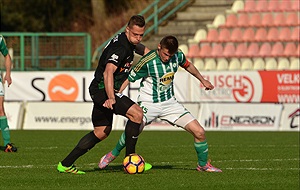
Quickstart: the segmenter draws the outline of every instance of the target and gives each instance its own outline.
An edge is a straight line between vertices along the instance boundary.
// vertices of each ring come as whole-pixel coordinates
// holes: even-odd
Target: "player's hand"
[[[214,87],[208,80],[205,80],[204,79],[203,84],[205,88],[205,90],[210,90],[214,89]]]
[[[109,109],[113,109],[113,106],[116,102],[115,98],[111,98],[107,99],[104,103],[103,106]]]
[[[11,85],[12,81],[11,77],[10,76],[10,75],[5,75],[4,77],[4,81],[3,81],[5,85],[6,80],[7,82],[8,87]]]

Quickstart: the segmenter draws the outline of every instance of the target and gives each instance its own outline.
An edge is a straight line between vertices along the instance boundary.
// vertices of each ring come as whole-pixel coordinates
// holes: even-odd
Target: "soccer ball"
[[[145,163],[143,157],[137,154],[130,154],[130,155],[125,157],[123,161],[123,166],[126,173],[131,174],[138,174],[143,172],[145,167]]]

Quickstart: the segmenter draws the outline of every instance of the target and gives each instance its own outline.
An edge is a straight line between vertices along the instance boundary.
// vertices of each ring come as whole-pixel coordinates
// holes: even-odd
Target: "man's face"
[[[145,31],[145,27],[140,27],[136,25],[135,25],[131,28],[127,27],[126,30],[127,37],[130,43],[131,43],[135,45],[136,45],[141,42],[142,39]]]
[[[159,44],[158,49],[158,54],[160,58],[163,62],[168,62],[169,60],[174,54],[170,54],[168,49],[164,48],[162,48]]]

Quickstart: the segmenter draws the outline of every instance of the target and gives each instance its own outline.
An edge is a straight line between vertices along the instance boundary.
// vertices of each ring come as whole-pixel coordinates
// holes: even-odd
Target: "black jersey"
[[[128,40],[124,32],[122,32],[113,38],[104,49],[98,63],[98,65],[96,69],[94,74],[94,78],[90,85],[89,89],[91,94],[95,94],[98,90],[103,89],[104,89],[104,86],[103,73],[105,69],[107,63],[112,63],[116,65],[117,67],[116,71],[114,73],[114,88],[115,90],[119,90],[122,84],[127,78],[129,74],[129,71],[133,61],[135,48],[135,45],[131,44]]]

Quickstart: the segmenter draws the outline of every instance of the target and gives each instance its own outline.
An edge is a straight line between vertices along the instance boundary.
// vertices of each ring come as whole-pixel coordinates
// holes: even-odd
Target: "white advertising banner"
[[[90,71],[81,71],[79,72],[13,72],[12,75],[13,79],[13,83],[10,87],[5,90],[5,99],[8,101],[63,101],[72,102],[77,101],[82,102],[91,100],[88,90],[89,85],[93,78],[94,72]]]
[[[272,131],[279,130],[280,120],[281,113],[283,108],[282,104],[253,104],[241,103],[237,104],[225,103],[202,103],[201,106],[198,118],[198,120],[206,130],[245,130],[249,131],[253,130],[260,131]]]
[[[26,110],[23,129],[28,130],[85,130],[89,130],[93,129],[91,119],[92,103],[76,103],[68,102],[70,103],[64,102],[65,103],[59,102],[29,102],[26,106]]]
[[[93,102],[84,102],[80,103],[72,102],[28,102],[26,105],[26,111],[24,119],[23,129],[26,130],[93,130],[93,125],[91,119],[91,115],[93,106]],[[123,116],[114,115],[113,125],[113,129],[119,130],[120,129],[124,129],[125,124],[125,120]]]
[[[209,80],[213,84],[215,88],[210,91],[205,90],[202,84],[198,80],[191,76],[191,99],[185,101],[204,102],[260,102],[262,95],[262,87],[263,89],[261,78],[258,72],[253,71],[243,72],[233,72],[223,71],[221,72],[203,72],[202,74],[204,78]]]
[[[4,107],[5,111],[8,121],[9,128],[10,130],[21,129],[24,108],[23,107],[23,102],[4,102]]]
[[[300,105],[298,104],[284,104],[284,107],[281,118],[281,126],[280,130],[285,131],[300,131]]]

